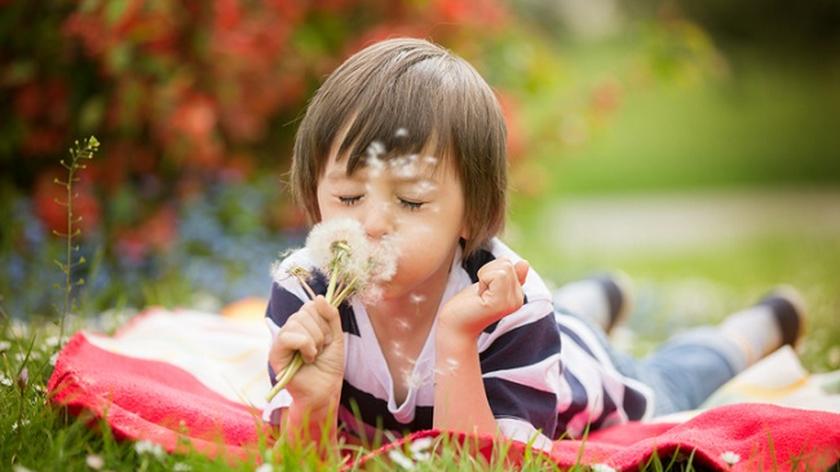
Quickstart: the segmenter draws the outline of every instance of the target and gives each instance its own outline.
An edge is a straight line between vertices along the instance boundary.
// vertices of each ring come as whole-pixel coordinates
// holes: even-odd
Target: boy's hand
[[[338,310],[330,305],[322,295],[302,305],[299,311],[290,317],[273,340],[269,355],[269,362],[276,375],[280,376],[296,351],[300,352],[304,361],[303,365],[286,387],[296,403],[315,409],[323,406],[340,393],[344,369],[344,339]]]
[[[479,281],[461,291],[446,303],[441,312],[438,328],[460,335],[475,339],[485,327],[520,308],[523,304],[524,294],[522,288],[529,269],[527,261],[520,261],[515,264],[505,258],[499,258],[488,263],[479,269],[478,274]]]

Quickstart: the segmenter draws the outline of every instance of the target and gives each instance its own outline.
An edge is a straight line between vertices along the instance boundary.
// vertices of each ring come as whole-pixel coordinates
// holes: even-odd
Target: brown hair
[[[465,203],[465,221],[469,237],[464,248],[465,257],[483,245],[503,228],[506,208],[506,129],[499,105],[491,89],[471,65],[438,45],[420,39],[400,38],[376,43],[354,54],[331,74],[313,97],[297,132],[291,174],[292,196],[303,206],[312,223],[320,220],[317,198],[317,187],[333,145],[339,143],[338,154],[348,156],[347,171],[348,175],[365,162],[366,153],[372,143],[379,142],[386,151],[385,158],[421,153],[433,142],[435,156],[454,160],[463,191]],[[334,143],[343,134],[342,142]]]

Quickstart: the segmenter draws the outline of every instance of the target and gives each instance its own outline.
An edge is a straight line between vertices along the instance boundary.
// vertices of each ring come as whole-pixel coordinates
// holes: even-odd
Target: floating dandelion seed
[[[402,331],[406,331],[410,330],[411,326],[406,319],[398,318],[396,320],[397,327]]]
[[[98,455],[94,454],[86,455],[86,465],[90,468],[94,470],[101,470],[104,465],[104,461],[102,457]]]
[[[429,376],[425,376],[417,371],[412,371],[405,377],[406,381],[406,385],[411,389],[417,390],[425,384],[427,383],[427,380],[430,380]]]
[[[383,143],[377,140],[373,140],[369,145],[366,150],[366,155],[367,153],[368,158],[373,157],[377,157],[385,154],[387,150]]]
[[[720,455],[720,459],[724,461],[727,464],[731,466],[738,463],[741,459],[740,455],[732,451],[725,451]]]
[[[408,137],[409,134],[407,129],[403,127],[399,127],[396,131],[394,135],[395,137],[402,138]]]
[[[360,295],[364,301],[381,295],[381,289],[375,288],[377,283],[389,280],[396,272],[396,260],[396,245],[392,248],[387,242],[374,246],[368,239],[363,228],[357,220],[348,218],[340,218],[316,224],[307,238],[306,245],[316,265],[327,275],[329,280],[325,296],[326,301],[335,308],[351,296]],[[282,372],[266,398],[269,401],[286,386],[303,364],[303,359],[300,353],[296,352],[291,361]],[[291,268],[292,275],[303,277],[299,269]],[[275,278],[284,276],[280,270],[281,274],[273,274]],[[304,288],[308,285],[304,280]]]

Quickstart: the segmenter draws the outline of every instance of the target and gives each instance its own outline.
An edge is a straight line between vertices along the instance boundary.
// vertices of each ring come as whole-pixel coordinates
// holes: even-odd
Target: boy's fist
[[[446,303],[440,315],[440,329],[445,329],[474,338],[486,327],[520,308],[524,301],[524,293],[522,289],[529,269],[528,263],[523,260],[515,264],[506,258],[498,258],[484,265],[478,272],[478,282],[464,289]]]
[[[286,387],[295,401],[317,404],[327,400],[328,396],[340,388],[344,370],[344,339],[338,310],[329,304],[324,297],[319,295],[314,299],[307,302],[287,320],[274,339],[269,354],[269,362],[276,375],[280,377],[296,351],[301,353],[304,364]]]

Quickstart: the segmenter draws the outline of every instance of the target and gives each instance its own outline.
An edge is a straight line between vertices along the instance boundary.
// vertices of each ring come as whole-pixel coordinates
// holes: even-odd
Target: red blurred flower
[[[616,109],[620,104],[623,93],[623,88],[620,82],[614,78],[609,78],[599,82],[591,92],[590,101],[592,107],[596,112],[603,113],[607,113]]]
[[[524,156],[526,147],[525,134],[523,129],[519,110],[520,106],[517,99],[511,95],[503,91],[497,90],[496,92],[504,117],[507,129],[507,143],[508,159],[513,162],[518,160]]]
[[[140,263],[153,252],[164,252],[171,248],[177,236],[177,214],[170,206],[165,206],[136,226],[131,228],[124,228],[118,231],[116,237],[116,245],[118,254],[133,263]]]
[[[34,201],[36,214],[48,229],[63,233],[67,233],[67,208],[55,201],[66,202],[67,198],[67,189],[53,181],[57,178],[62,181],[67,179],[66,173],[51,170],[40,175],[36,182],[34,192]],[[93,192],[91,180],[84,178],[73,185],[73,191],[76,195],[73,201],[73,215],[83,218],[80,222],[74,223],[74,227],[80,228],[83,236],[88,232],[93,230],[98,226],[100,218],[100,205]]]

